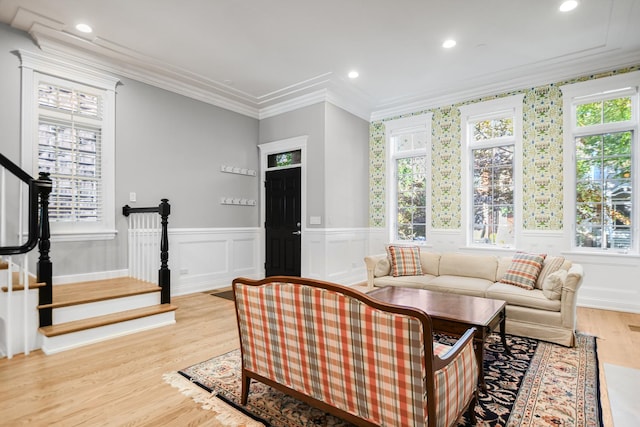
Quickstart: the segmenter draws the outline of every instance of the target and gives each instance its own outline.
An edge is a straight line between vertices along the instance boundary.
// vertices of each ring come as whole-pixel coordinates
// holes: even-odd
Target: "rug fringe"
[[[190,398],[196,403],[200,405],[202,409],[208,410],[216,413],[215,419],[220,422],[222,426],[237,427],[264,427],[264,424],[257,421],[246,415],[219,399],[214,394],[208,393],[198,386],[188,380],[177,372],[170,372],[163,374],[163,379],[166,383],[179,390],[185,396]]]

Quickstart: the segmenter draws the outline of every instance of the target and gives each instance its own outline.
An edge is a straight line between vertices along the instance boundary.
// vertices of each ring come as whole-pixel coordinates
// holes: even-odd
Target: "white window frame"
[[[514,250],[521,240],[523,219],[522,214],[522,188],[523,184],[522,161],[523,144],[522,139],[523,115],[523,104],[524,94],[518,94],[493,100],[480,102],[459,107],[461,115],[462,198],[461,203],[461,215],[466,247],[492,250],[501,249]],[[473,243],[473,158],[472,153],[473,149],[494,147],[513,144],[514,148],[514,196],[514,245],[485,244]],[[495,139],[488,143],[477,142],[473,140],[472,122],[505,117],[513,117],[513,137]]]
[[[563,146],[564,176],[564,195],[563,200],[565,208],[563,217],[565,233],[565,237],[569,242],[571,252],[579,253],[589,253],[602,255],[611,254],[640,254],[640,185],[637,180],[640,175],[640,92],[640,71],[628,73],[565,85],[561,87],[563,95],[563,118],[564,140]],[[632,146],[632,169],[635,179],[632,191],[632,229],[633,243],[629,250],[608,249],[591,247],[577,247],[575,238],[576,228],[576,162],[574,140],[579,136],[592,134],[597,133],[604,133],[631,130],[633,135]],[[631,96],[632,108],[632,115],[631,120],[600,125],[578,127],[576,121],[576,105],[595,101],[620,98],[618,97]]]
[[[387,179],[386,208],[388,240],[392,243],[424,245],[429,243],[428,237],[431,233],[432,229],[431,174],[432,167],[431,162],[432,140],[432,112],[422,114],[393,120],[385,122],[385,138],[387,150],[386,175]],[[425,173],[427,182],[425,200],[425,232],[426,238],[425,242],[397,240],[397,176],[395,168],[395,160],[399,158],[413,157],[425,155],[426,169]],[[425,131],[427,136],[426,146],[424,150],[412,150],[396,156],[393,138],[404,134]]]
[[[53,241],[107,240],[116,237],[115,219],[115,88],[120,80],[112,76],[73,62],[29,51],[19,50],[22,71],[21,146],[21,158],[23,170],[32,171],[32,176],[38,176],[38,124],[39,120],[38,107],[38,86],[40,81],[45,82],[52,77],[80,85],[95,88],[103,94],[102,125],[101,131],[102,217],[102,221],[94,223],[72,222],[51,222],[51,236]]]

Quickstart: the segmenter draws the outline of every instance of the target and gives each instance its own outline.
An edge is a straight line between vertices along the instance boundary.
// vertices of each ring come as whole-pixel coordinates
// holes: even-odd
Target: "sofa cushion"
[[[438,253],[430,252],[420,249],[420,255],[421,265],[423,274],[428,274],[436,276],[439,275],[439,266],[441,255]]]
[[[496,280],[494,281],[500,281],[511,265],[512,260],[512,256],[503,256],[498,258],[498,265],[496,275]]]
[[[420,248],[417,246],[397,246],[391,245],[387,247],[391,265],[391,273],[393,277],[404,276],[422,275],[422,272],[420,260]]]
[[[391,265],[388,257],[384,257],[386,258],[381,259],[375,264],[374,271],[374,277],[378,277],[385,276],[389,275],[391,270]]]
[[[542,290],[536,289],[529,290],[501,282],[496,282],[489,287],[486,292],[486,297],[506,301],[508,305],[514,305],[549,311],[559,312],[561,308],[561,304],[560,300],[550,300],[544,295]]]
[[[545,280],[548,276],[561,268],[564,264],[565,258],[561,256],[547,256],[544,261],[541,269],[537,279],[535,287],[539,289],[543,289],[543,284]]]
[[[402,276],[396,277],[388,276],[378,277],[374,278],[373,282],[374,286],[379,287],[390,286],[409,287],[413,288],[426,289],[429,282],[433,280],[436,276],[427,274],[419,276]]]
[[[562,289],[566,280],[568,273],[566,270],[562,270],[560,269],[548,275],[545,280],[542,287],[543,294],[549,299],[554,300],[561,300]]]
[[[453,293],[481,297],[485,297],[486,291],[494,282],[489,280],[478,278],[446,275],[442,275],[434,278],[426,283],[425,282],[424,289],[435,291]]]
[[[538,276],[545,258],[547,254],[540,254],[540,255],[518,252],[513,257],[511,265],[500,281],[502,283],[513,285],[530,290],[534,289]]]
[[[439,275],[444,275],[459,276],[486,279],[492,282],[496,281],[497,259],[495,256],[479,255],[471,255],[455,253],[445,253],[440,257]]]

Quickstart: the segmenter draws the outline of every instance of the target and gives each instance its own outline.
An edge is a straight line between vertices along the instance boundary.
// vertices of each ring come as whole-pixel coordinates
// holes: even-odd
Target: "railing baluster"
[[[8,323],[6,329],[6,344],[7,358],[10,359],[13,357],[13,321],[12,323],[13,315],[13,263],[12,256],[7,257],[8,267],[8,281],[7,304],[7,321]]]
[[[170,205],[167,199],[163,199],[159,207],[132,208],[127,205],[123,207],[123,215],[129,217],[129,271],[131,276],[143,280],[152,281],[152,271],[158,267],[158,284],[161,288],[161,303],[170,303],[170,271],[168,267],[168,217],[170,213]],[[157,258],[158,248],[160,253],[160,259]],[[130,217],[131,213],[147,215],[135,215]],[[152,213],[159,214],[160,218]]]
[[[29,340],[28,341],[29,333],[29,311],[28,307],[29,297],[29,287],[28,264],[28,254],[23,254],[22,275],[22,279],[24,288],[23,297],[23,345],[24,343],[23,351],[25,356],[29,355],[30,351]]]
[[[0,246],[6,246],[6,173],[4,168],[2,168],[0,174]]]

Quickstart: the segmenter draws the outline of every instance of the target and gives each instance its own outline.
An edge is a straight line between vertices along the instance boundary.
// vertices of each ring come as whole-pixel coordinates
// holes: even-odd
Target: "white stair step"
[[[178,307],[168,304],[161,304],[153,306],[132,310],[70,322],[40,328],[39,332],[43,335],[42,349],[45,354],[51,354],[123,336],[175,323],[175,311]]]
[[[160,304],[160,292],[149,293],[130,296],[99,301],[56,308],[53,311],[53,325],[86,319],[89,317],[94,317],[107,315],[156,305]]]

